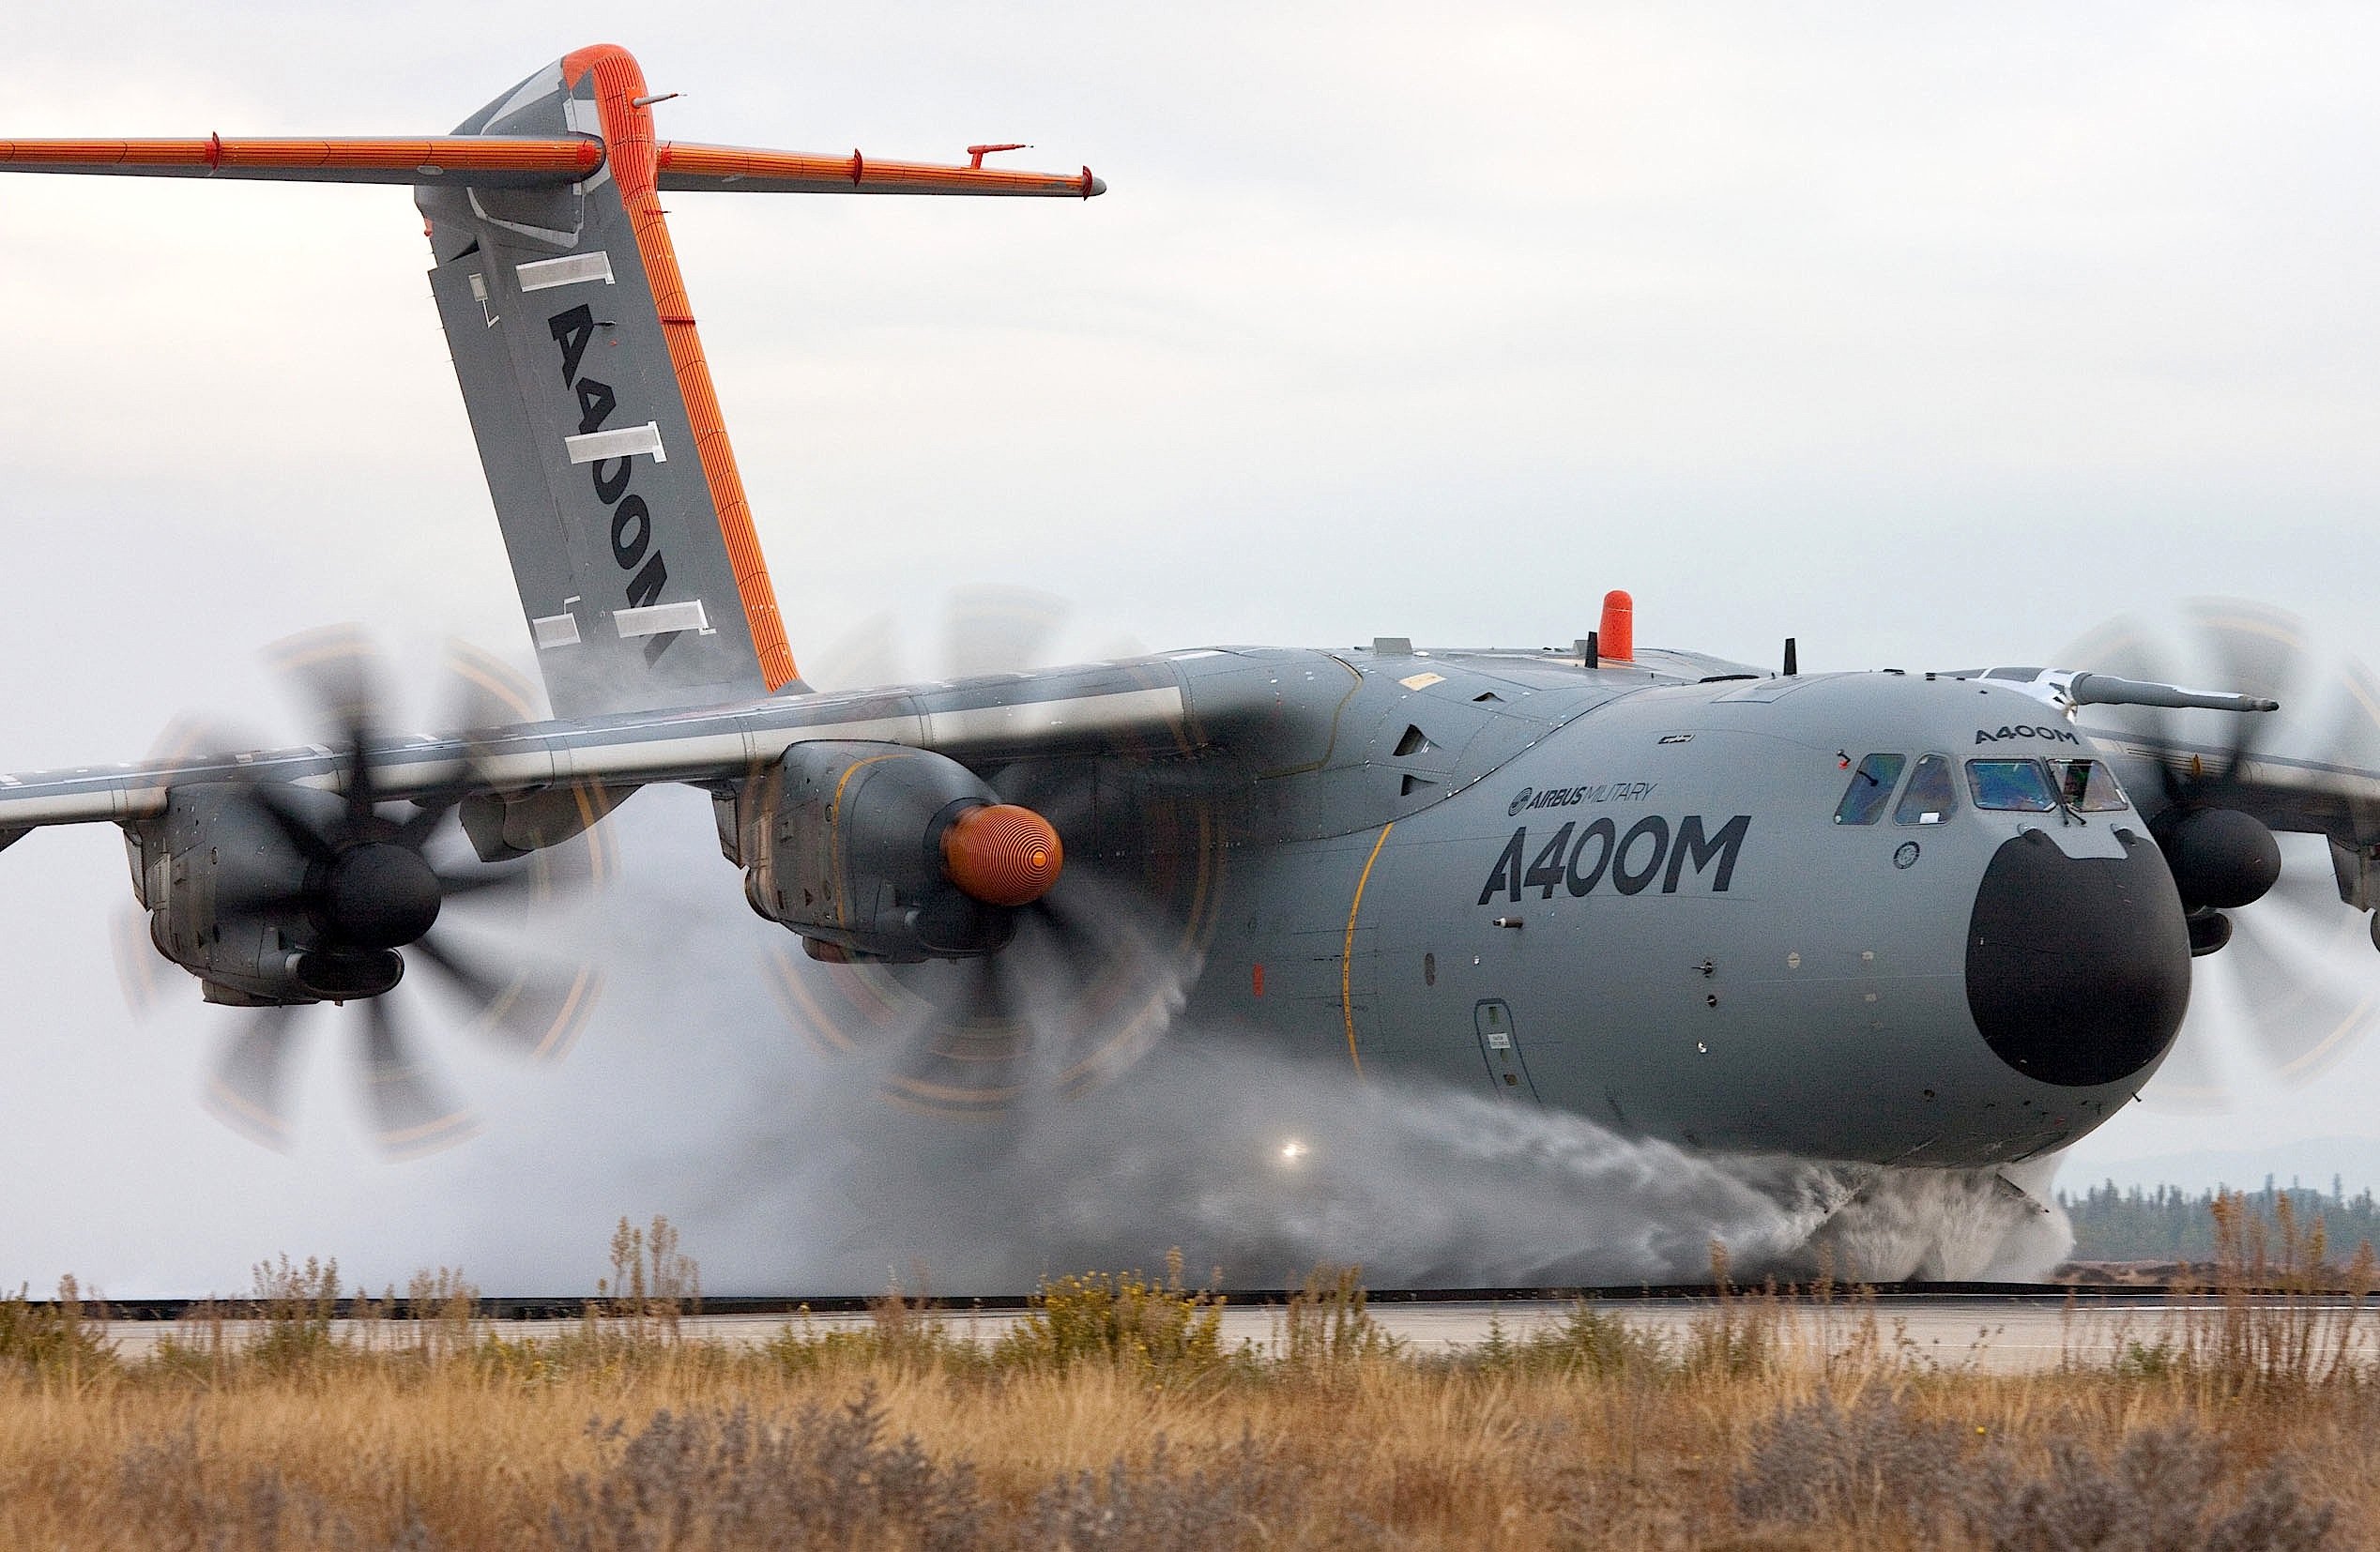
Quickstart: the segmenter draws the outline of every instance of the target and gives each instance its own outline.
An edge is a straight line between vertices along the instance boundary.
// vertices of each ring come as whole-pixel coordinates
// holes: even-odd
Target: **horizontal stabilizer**
[[[0,171],[405,185],[457,183],[486,188],[547,188],[562,186],[590,176],[604,164],[603,144],[594,136],[535,138],[457,136],[402,139],[229,139],[213,135],[193,139],[0,141]]]
[[[404,139],[227,138],[212,135],[197,138],[109,140],[62,139],[0,141],[0,172],[46,173],[507,189],[559,188],[593,177],[606,162],[603,142],[596,136],[515,137],[464,135]],[[653,146],[660,190],[681,191],[930,194],[1090,198],[1106,190],[1087,167],[1069,175],[870,159],[857,151],[836,156],[764,149],[662,142]]]
[[[1047,174],[979,166],[955,166],[868,159],[859,152],[834,157],[763,149],[664,142],[656,146],[658,187],[663,191],[712,191],[937,194],[1090,198],[1106,191],[1106,184],[1086,167],[1075,174]]]

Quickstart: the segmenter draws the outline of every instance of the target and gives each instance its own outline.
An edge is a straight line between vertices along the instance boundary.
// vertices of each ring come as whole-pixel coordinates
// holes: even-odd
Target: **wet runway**
[[[2068,1303],[2060,1296],[1981,1297],[1892,1295],[1869,1303],[1844,1301],[1823,1306],[1807,1301],[1776,1306],[1779,1334],[1789,1349],[1812,1354],[1841,1349],[1864,1339],[1865,1323],[1884,1350],[1918,1363],[2008,1374],[2048,1371],[2069,1362],[2101,1366],[2132,1343],[2179,1342],[2190,1310],[2209,1320],[2220,1314],[2210,1302],[2150,1295]],[[1454,1354],[1489,1342],[1498,1332],[1513,1343],[1561,1331],[1581,1306],[1680,1345],[1722,1310],[1707,1297],[1619,1299],[1376,1300],[1369,1308],[1379,1327],[1415,1354]],[[681,1321],[682,1336],[740,1347],[762,1346],[788,1328],[814,1332],[865,1330],[872,1317],[863,1308],[787,1313],[781,1301],[772,1311],[705,1314]],[[1285,1312],[1277,1302],[1227,1304],[1221,1328],[1227,1347],[1247,1342],[1271,1354],[1285,1343]],[[107,1332],[127,1359],[145,1358],[161,1338],[192,1339],[192,1328],[170,1319],[111,1319]],[[951,1309],[935,1315],[953,1337],[990,1344],[1024,1316],[1020,1309]],[[495,1318],[481,1325],[509,1340],[558,1337],[579,1328],[577,1319]],[[2353,1320],[2355,1341],[2367,1354],[2380,1352],[2380,1309],[2351,1310],[2343,1300],[2323,1318]],[[399,1346],[409,1340],[406,1321],[380,1323],[375,1338]],[[236,1346],[262,1322],[226,1321],[226,1338]],[[1747,1298],[1733,1304],[1737,1318],[1759,1313],[1762,1301]],[[362,1334],[361,1323],[342,1320],[340,1334]]]

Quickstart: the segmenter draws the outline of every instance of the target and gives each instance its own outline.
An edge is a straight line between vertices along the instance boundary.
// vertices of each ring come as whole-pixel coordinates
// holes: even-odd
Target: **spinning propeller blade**
[[[287,1131],[280,1099],[293,1043],[298,1010],[289,1006],[255,1009],[222,1054],[208,1083],[205,1098],[211,1111],[228,1125],[269,1148],[286,1148]]]
[[[1076,1094],[1129,1067],[1169,1028],[1197,973],[1212,894],[1199,885],[1220,860],[1219,828],[1195,784],[1174,790],[1108,788],[1129,843],[1103,850],[1098,762],[1069,761],[990,774],[1002,798],[1045,817],[1066,848],[1064,870],[1046,893],[1014,910],[1011,940],[986,957],[916,965],[809,963],[791,946],[771,950],[770,981],[788,1017],[829,1055],[874,1061],[884,1095],[900,1105],[964,1116],[999,1112],[1039,1094]],[[1060,600],[1024,589],[973,588],[954,595],[944,615],[940,674],[953,678],[1019,673],[1045,666],[1068,616]],[[813,660],[819,685],[854,688],[897,681],[905,656],[892,628],[879,619]],[[1150,871],[1156,856],[1180,865]]]
[[[444,1096],[413,1049],[413,1042],[404,1034],[395,1010],[383,997],[366,1000],[363,1011],[366,1032],[366,1095],[379,1146],[398,1156],[417,1156],[465,1139],[478,1129],[466,1109]]]
[[[490,904],[502,908],[481,919],[519,926],[529,907],[587,890],[603,877],[601,855],[585,836],[509,863],[433,862],[461,791],[394,814],[374,776],[392,707],[384,663],[359,632],[342,627],[293,639],[269,653],[319,721],[331,724],[345,793],[338,799],[310,789],[254,781],[240,789],[240,799],[305,862],[304,881],[218,903],[223,922],[275,921],[310,933],[313,956],[392,957],[397,971],[421,964],[471,1012],[466,1022],[514,1052],[548,1058],[565,1050],[591,1010],[601,981],[592,966],[551,966],[519,951],[493,960],[443,924],[450,905],[466,916]],[[448,1098],[385,988],[353,993],[361,1009],[319,1015],[357,1020],[368,1110],[380,1146],[395,1155],[411,1157],[464,1140],[476,1130],[467,1109]],[[287,1146],[286,1072],[308,1020],[298,1003],[255,1007],[227,1044],[206,1086],[208,1107],[235,1128],[268,1146]],[[517,723],[536,714],[528,691],[493,660],[460,651],[450,656],[453,712],[472,730]],[[175,735],[186,749],[201,737],[191,724]]]
[[[2317,821],[2339,833],[2369,833],[2372,800],[2349,771],[2380,769],[2380,691],[2368,668],[2315,650],[2298,621],[2268,606],[2206,599],[2185,605],[2173,628],[2119,619],[2074,646],[2062,659],[2098,672],[2153,682],[2193,682],[2280,704],[2278,712],[2243,713],[2143,705],[2082,707],[2082,725],[2130,757],[2136,799],[2164,840],[2182,816],[2204,811],[2235,811],[2281,829],[2281,867],[2277,883],[2250,904],[2199,914],[2227,918],[2229,939],[2193,961],[2194,991],[2182,1033],[2143,1098],[2164,1108],[2203,1111],[2228,1109],[2242,1086],[2304,1084],[2332,1065],[2380,1022],[2380,971],[2368,915],[2344,901],[2327,839],[2287,831]]]

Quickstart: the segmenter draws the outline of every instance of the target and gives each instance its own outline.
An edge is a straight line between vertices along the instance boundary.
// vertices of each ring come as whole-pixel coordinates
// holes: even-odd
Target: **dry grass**
[[[0,1301],[0,1547],[554,1548],[1401,1546],[2274,1548],[2380,1544],[2380,1375],[2312,1303],[2215,1299],[2180,1341],[2151,1350],[2124,1334],[2076,1348],[2057,1372],[2011,1377],[1923,1362],[1857,1291],[1728,1297],[1673,1342],[1582,1305],[1562,1326],[1446,1359],[1403,1353],[1373,1326],[1353,1272],[1320,1271],[1283,1319],[1277,1352],[1225,1349],[1209,1299],[1166,1278],[1092,1275],[1052,1283],[1033,1318],[1000,1342],[978,1346],[910,1301],[888,1297],[867,1329],[828,1331],[795,1322],[766,1346],[733,1350],[692,1338],[675,1318],[693,1270],[658,1229],[635,1248],[648,1275],[614,1278],[573,1331],[538,1342],[509,1341],[471,1318],[468,1286],[452,1271],[424,1275],[414,1291],[419,1319],[329,1320],[336,1268],[282,1262],[258,1270],[269,1318],[252,1328],[204,1317],[152,1359],[111,1355],[84,1310]]]

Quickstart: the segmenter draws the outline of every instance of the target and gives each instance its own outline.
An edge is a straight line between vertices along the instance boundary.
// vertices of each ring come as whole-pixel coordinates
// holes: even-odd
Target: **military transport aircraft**
[[[1690,1148],[1986,1170],[2052,1157],[2141,1092],[2175,1041],[2193,973],[2280,875],[2275,829],[2327,838],[2331,909],[2371,911],[2380,839],[2380,757],[2281,758],[2256,737],[2295,667],[2282,624],[2251,609],[2203,609],[2205,674],[2169,675],[2137,643],[2107,638],[2067,668],[1803,674],[1635,645],[1632,601],[1610,593],[1593,631],[1562,647],[1439,650],[1387,637],[1352,649],[1210,647],[1064,668],[816,693],[796,674],[657,198],[694,190],[1098,196],[1100,179],[983,165],[948,167],[658,142],[638,66],[608,45],[569,53],[436,139],[0,142],[0,170],[407,184],[427,221],[434,291],[554,715],[481,697],[450,737],[393,737],[364,667],[328,638],[290,654],[340,729],[314,748],[176,752],[137,766],[0,777],[0,845],[49,824],[120,826],[155,951],[198,979],[206,1000],[257,1010],[214,1078],[218,1108],[272,1134],[296,1008],[359,1002],[381,1140],[400,1151],[450,1136],[458,1114],[420,1073],[383,998],[420,965],[477,996],[493,1026],[543,1049],[584,1012],[591,983],[492,970],[432,932],[450,898],[511,886],[647,784],[692,784],[713,797],[718,843],[754,911],[797,936],[816,966],[786,966],[784,988],[811,1034],[881,1066],[895,1101],[968,1113],[1099,1082],[1181,1017],[1254,1029],[1348,1073],[1412,1072]],[[2278,1063],[2317,1063],[2343,1025],[2328,1012]],[[2348,698],[2372,725],[2380,692],[2357,677]]]

